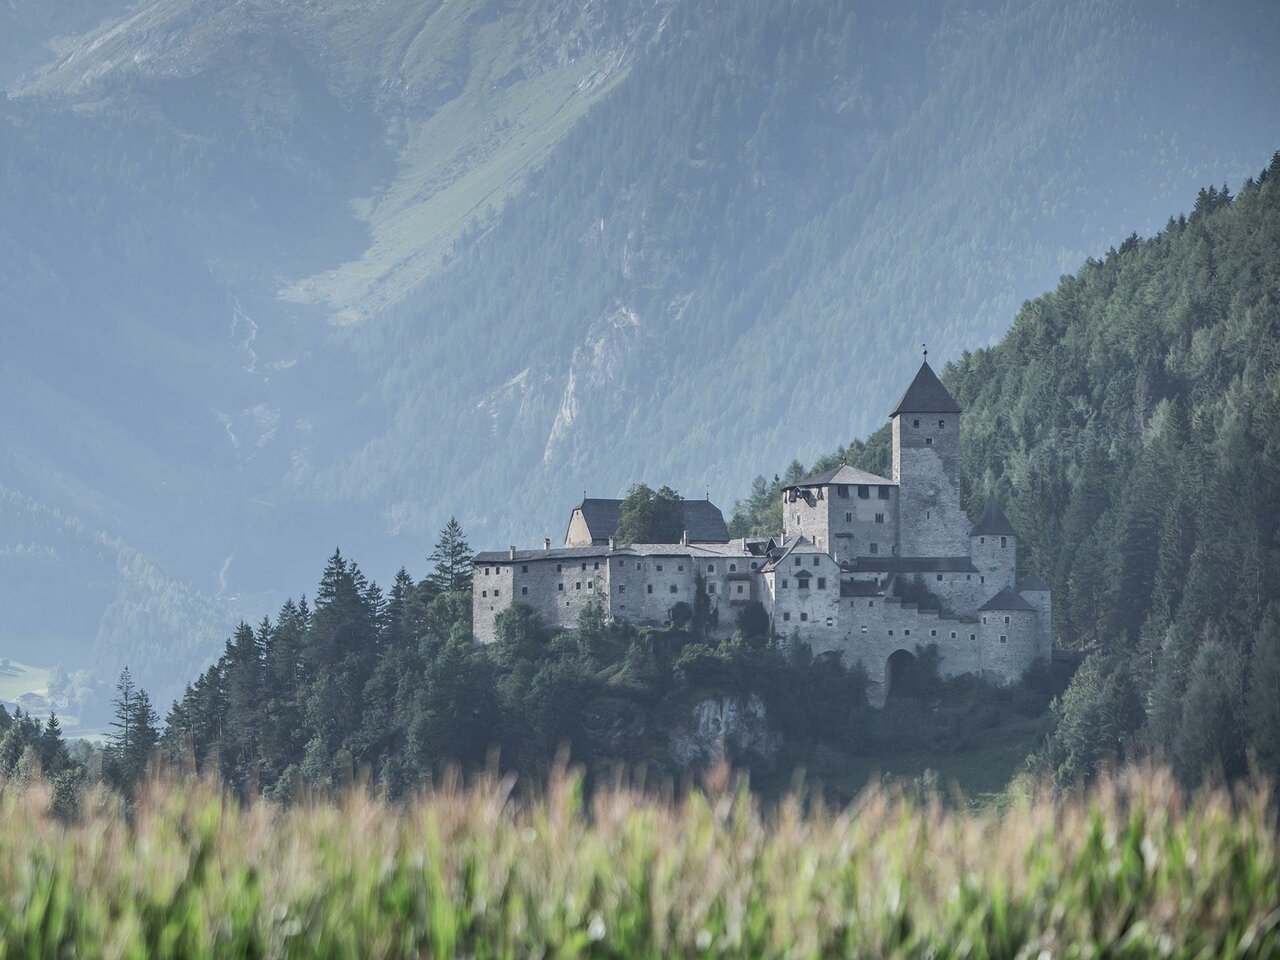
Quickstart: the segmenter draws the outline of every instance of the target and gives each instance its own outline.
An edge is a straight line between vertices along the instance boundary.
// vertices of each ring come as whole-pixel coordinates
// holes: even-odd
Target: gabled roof
[[[730,537],[722,512],[708,500],[682,500],[683,524],[691,542],[728,542]],[[622,499],[586,498],[573,509],[580,510],[593,540],[606,540],[615,534],[620,522]]]
[[[1018,593],[1029,592],[1049,592],[1050,588],[1048,584],[1036,575],[1030,575],[1024,578],[1018,586]]]
[[[903,413],[961,413],[960,407],[926,361],[925,361],[902,397],[891,413],[890,418]]]
[[[982,515],[972,529],[969,536],[1016,536],[1014,529],[994,497],[990,497],[988,501]]]
[[[784,488],[789,489],[798,487],[823,486],[830,484],[883,485],[896,485],[891,480],[845,464],[842,464],[834,468],[814,474]]]
[[[843,570],[856,573],[869,573],[882,572],[912,574],[921,573],[960,572],[972,574],[980,573],[969,557],[933,557],[865,556],[840,562]]]
[[[1035,612],[1036,608],[1019,595],[1012,587],[1006,587],[979,608],[979,611],[1026,611]]]

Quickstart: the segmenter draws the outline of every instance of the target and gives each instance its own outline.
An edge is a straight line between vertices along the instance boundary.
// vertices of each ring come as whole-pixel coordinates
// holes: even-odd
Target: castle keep
[[[861,660],[879,697],[886,695],[896,673],[922,646],[937,645],[943,675],[978,673],[998,683],[1012,682],[1037,660],[1049,660],[1052,653],[1051,597],[1048,586],[1034,575],[1019,581],[1016,566],[1016,533],[997,502],[991,499],[977,523],[971,523],[960,505],[960,408],[926,361],[892,412],[892,479],[844,465],[800,480],[782,491],[782,538],[730,540],[721,512],[708,501],[684,501],[685,536],[679,544],[620,544],[615,539],[621,501],[585,498],[572,512],[564,546],[482,553],[474,557],[473,616],[475,636],[483,643],[496,639],[496,616],[514,601],[529,605],[553,628],[573,628],[583,607],[596,600],[610,617],[639,624],[665,624],[678,601],[693,605],[700,580],[719,632],[729,634],[746,603],[761,602],[779,635],[800,637],[818,654],[835,653],[851,664]]]

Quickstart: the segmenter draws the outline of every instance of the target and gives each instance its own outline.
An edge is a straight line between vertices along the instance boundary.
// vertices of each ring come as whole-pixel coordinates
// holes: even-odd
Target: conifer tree
[[[471,560],[473,553],[456,518],[452,516],[441,532],[430,559],[435,566],[428,579],[439,592],[469,592],[471,588],[472,567]]]

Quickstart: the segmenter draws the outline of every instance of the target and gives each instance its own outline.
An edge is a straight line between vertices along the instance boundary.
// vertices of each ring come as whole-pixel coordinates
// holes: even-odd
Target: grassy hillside
[[[339,803],[238,805],[206,785],[156,784],[127,818],[118,801],[91,796],[80,821],[67,826],[51,818],[44,794],[8,786],[0,794],[0,949],[32,959],[125,952],[143,956],[308,958],[497,956],[622,957],[809,957],[912,956],[1013,958],[1033,955],[1270,958],[1280,949],[1275,919],[1280,902],[1280,840],[1265,791],[1211,792],[1183,801],[1167,773],[1129,770],[1090,793],[1056,804],[1047,794],[999,813],[973,814],[874,790],[843,814],[794,798],[763,812],[749,793],[719,779],[674,801],[620,787],[583,800],[580,782],[561,776],[540,797],[511,799],[512,783],[490,779],[465,788],[450,782],[402,807],[389,805],[356,788]]]

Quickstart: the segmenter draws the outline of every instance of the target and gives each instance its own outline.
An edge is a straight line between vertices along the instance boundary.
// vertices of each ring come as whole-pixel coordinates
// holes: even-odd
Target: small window
[[[563,582],[559,582],[557,586],[557,590],[562,592],[564,589],[564,584]]]
[[[672,594],[678,593],[678,587],[672,583],[669,588],[669,592]]]
[[[1001,548],[1007,548],[1007,536],[1001,536],[1000,541]]]
[[[587,565],[584,561],[581,565],[581,570],[584,571],[587,569]]]
[[[656,571],[658,572],[662,572],[664,568],[662,564],[656,564]]]
[[[868,603],[868,607],[873,609],[874,605],[874,600],[869,600]]]
[[[803,623],[808,621],[808,614],[805,612],[800,612],[800,619]]]
[[[681,564],[678,564],[677,568],[678,572],[683,572],[684,570],[684,566],[681,562]]]
[[[736,563],[729,563],[729,572],[736,572],[737,568]]]
[[[484,571],[484,575],[486,576],[490,575],[490,568],[485,566]]]
[[[858,497],[861,499],[869,499],[869,485],[858,485]]]
[[[826,577],[817,577],[817,589],[822,590],[826,589]]]
[[[758,564],[754,561],[750,563],[750,569],[753,571],[757,569]]]
[[[522,573],[528,573],[528,565],[524,564],[521,569]]]
[[[913,419],[913,427],[918,428],[920,425],[920,420],[918,419]]]
[[[528,587],[526,586],[522,586],[521,589],[521,594],[523,595],[527,595],[528,593]]]
[[[882,500],[890,500],[890,487],[886,486],[882,486],[878,488],[878,497]]]
[[[980,575],[980,584],[985,584],[985,577],[984,575]]]
[[[786,621],[790,621],[791,616],[789,612],[784,612],[783,616],[783,620]]]
[[[593,589],[593,581],[589,580],[586,583],[586,588],[589,590]]]
[[[784,578],[781,581],[781,585],[780,589],[788,589],[788,580]]]
[[[736,592],[741,595],[744,591],[744,588],[742,584],[738,584]]]
[[[938,429],[945,429],[945,420],[939,418],[938,423]]]
[[[707,571],[709,573],[715,573],[715,564],[708,564]]]
[[[852,512],[845,512],[845,522],[852,522],[853,518]]]
[[[802,563],[802,559],[800,556],[796,556],[792,559],[794,559],[794,566],[799,567]]]
[[[821,558],[817,554],[813,558],[813,567],[819,567]]]
[[[487,598],[488,596],[488,592],[484,590],[482,590],[482,598]]]
[[[618,593],[625,593],[625,584],[620,584],[618,587]]]
[[[984,545],[985,543],[985,536],[980,536],[979,541],[980,541],[980,545]]]
[[[885,515],[882,513],[876,513],[875,516],[874,522],[878,524],[883,524],[885,521]]]
[[[966,574],[966,581],[971,581],[971,574]]]
[[[942,582],[943,580],[943,575],[941,574],[937,574],[936,577],[936,581],[938,582]]]
[[[878,555],[878,543],[869,543],[869,551],[871,555]]]
[[[849,494],[849,489],[847,484],[841,484],[837,486],[838,496],[842,498],[848,498]]]
[[[1007,636],[1005,635],[1000,635],[999,640],[999,642],[1003,644],[1007,642]]]
[[[868,633],[868,628],[866,625],[862,625],[860,629],[860,632],[864,634]]]
[[[957,639],[957,632],[951,630],[950,635],[950,639],[954,640]]]
[[[909,636],[910,634],[910,629],[904,629],[903,631],[903,635],[905,636]]]
[[[1010,623],[1010,618],[1007,614],[1004,618],[1004,622],[1006,625]]]
[[[653,585],[649,583],[646,587],[646,591],[649,595],[653,593]]]
[[[826,617],[826,626],[830,627],[834,625],[834,621],[832,617]]]
[[[716,584],[711,582],[708,586],[708,594],[716,594]]]
[[[925,442],[925,446],[933,446],[933,437],[926,437]]]
[[[575,581],[575,590],[581,590],[582,586],[582,585],[581,581],[577,581],[576,583]]]
[[[593,566],[593,570],[594,569],[599,571],[600,565],[598,561],[596,561]]]
[[[931,629],[930,632],[930,636],[932,637],[936,637],[937,635],[937,630],[935,629]]]
[[[642,569],[642,562],[638,561],[637,560],[636,567],[637,571]]]
[[[493,592],[494,597],[498,597],[499,595],[499,590],[495,589]]]
[[[970,637],[970,641],[975,641],[976,639],[976,634],[971,633]]]
[[[894,635],[894,633],[893,629],[889,629],[888,632],[889,637]]]
[[[987,619],[984,615],[981,622],[985,625],[987,623]]]
[[[557,564],[556,567],[556,572],[562,572],[563,568],[561,564]]]

